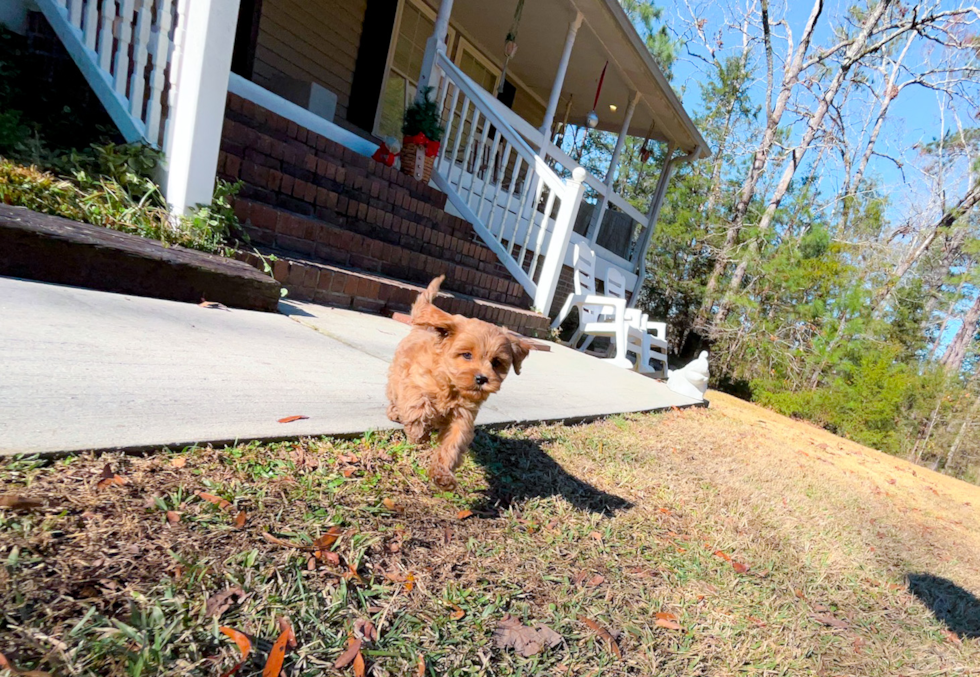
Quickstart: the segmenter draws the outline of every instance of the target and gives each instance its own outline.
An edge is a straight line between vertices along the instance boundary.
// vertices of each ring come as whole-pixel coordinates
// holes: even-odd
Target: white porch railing
[[[180,17],[186,14],[186,5],[190,0],[37,0],[37,4],[127,141],[144,141],[155,147],[165,147],[169,113],[176,98],[176,79],[171,75],[179,71],[184,29]]]
[[[490,96],[470,79],[440,50],[436,55],[434,81],[439,83],[437,99],[446,131],[433,175],[434,181],[464,218],[472,223],[476,231],[531,296],[538,311],[547,313],[550,308],[584,191],[585,170],[578,167],[567,181],[558,176],[515,129],[497,111]]]

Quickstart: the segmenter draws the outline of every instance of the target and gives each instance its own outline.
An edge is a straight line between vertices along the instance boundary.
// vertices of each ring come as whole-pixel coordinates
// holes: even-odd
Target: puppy
[[[438,448],[434,451],[430,464],[430,478],[441,489],[453,489],[457,485],[453,472],[473,440],[475,419],[480,406],[498,390],[512,367],[518,375],[523,361],[530,351],[530,344],[519,336],[486,322],[444,312],[432,304],[445,277],[441,276],[431,282],[415,301],[411,313],[412,331],[399,344],[389,371],[387,394],[390,404],[386,413],[389,419],[404,426],[408,439],[416,445],[428,440],[432,432],[438,432]]]

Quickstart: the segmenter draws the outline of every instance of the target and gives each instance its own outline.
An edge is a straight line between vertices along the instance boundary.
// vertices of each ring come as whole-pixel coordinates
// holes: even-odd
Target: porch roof
[[[631,122],[629,135],[644,138],[649,133],[651,138],[675,144],[678,149],[704,157],[710,152],[707,144],[687,114],[666,78],[654,61],[641,38],[617,0],[528,0],[524,7],[517,40],[519,48],[508,68],[523,84],[544,100],[548,98],[557,70],[568,25],[579,10],[585,18],[576,38],[555,119],[563,121],[569,96],[573,100],[568,119],[571,124],[582,125],[592,106],[603,65],[609,63],[596,111],[599,117],[599,130],[619,133],[632,91],[639,92],[641,97]],[[484,0],[454,0],[453,21],[470,41],[476,43],[489,54],[502,54],[504,42],[512,22],[516,0],[503,3]]]

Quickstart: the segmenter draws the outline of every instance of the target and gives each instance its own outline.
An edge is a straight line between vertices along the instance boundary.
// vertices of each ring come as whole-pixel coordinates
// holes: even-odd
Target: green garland
[[[426,138],[432,141],[441,141],[444,131],[440,121],[438,106],[430,97],[432,90],[430,85],[421,90],[422,96],[406,109],[402,131],[405,136],[413,136],[419,133],[424,134]]]

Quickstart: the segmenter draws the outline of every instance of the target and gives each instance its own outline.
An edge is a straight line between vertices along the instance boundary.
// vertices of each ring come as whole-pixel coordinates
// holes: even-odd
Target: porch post
[[[167,134],[165,195],[174,212],[181,215],[196,205],[210,203],[213,193],[237,22],[239,0],[194,0],[185,4],[186,14],[177,18],[184,28],[184,46],[178,73],[171,76],[171,87],[176,87],[176,101],[169,115],[169,129]]]
[[[577,11],[574,19],[569,25],[564,46],[542,124],[541,131],[543,139],[542,148],[550,141],[551,128],[554,120],[573,46],[579,29],[583,20],[583,14]]]
[[[420,74],[416,99],[419,99],[424,88],[430,84],[434,73],[436,56],[437,52],[446,52],[446,37],[448,33],[449,22],[453,4],[453,0],[442,0],[436,18],[433,34],[428,38]]]
[[[646,261],[646,253],[653,235],[669,181],[677,162],[691,159],[692,155],[677,158],[673,157],[675,149],[674,145],[670,144],[667,151],[665,164],[658,181],[648,214],[648,221],[639,241],[637,249],[633,254],[632,261],[637,272],[637,280],[632,293],[629,306],[634,308],[638,300],[645,279]]]
[[[588,236],[592,244],[596,244],[602,221],[609,202],[608,196],[612,192],[619,161],[632,118],[640,97],[639,92],[634,92],[630,98],[627,108],[624,114],[624,121],[611,157],[610,163],[605,180],[605,191],[596,213],[596,217],[589,227]]]

